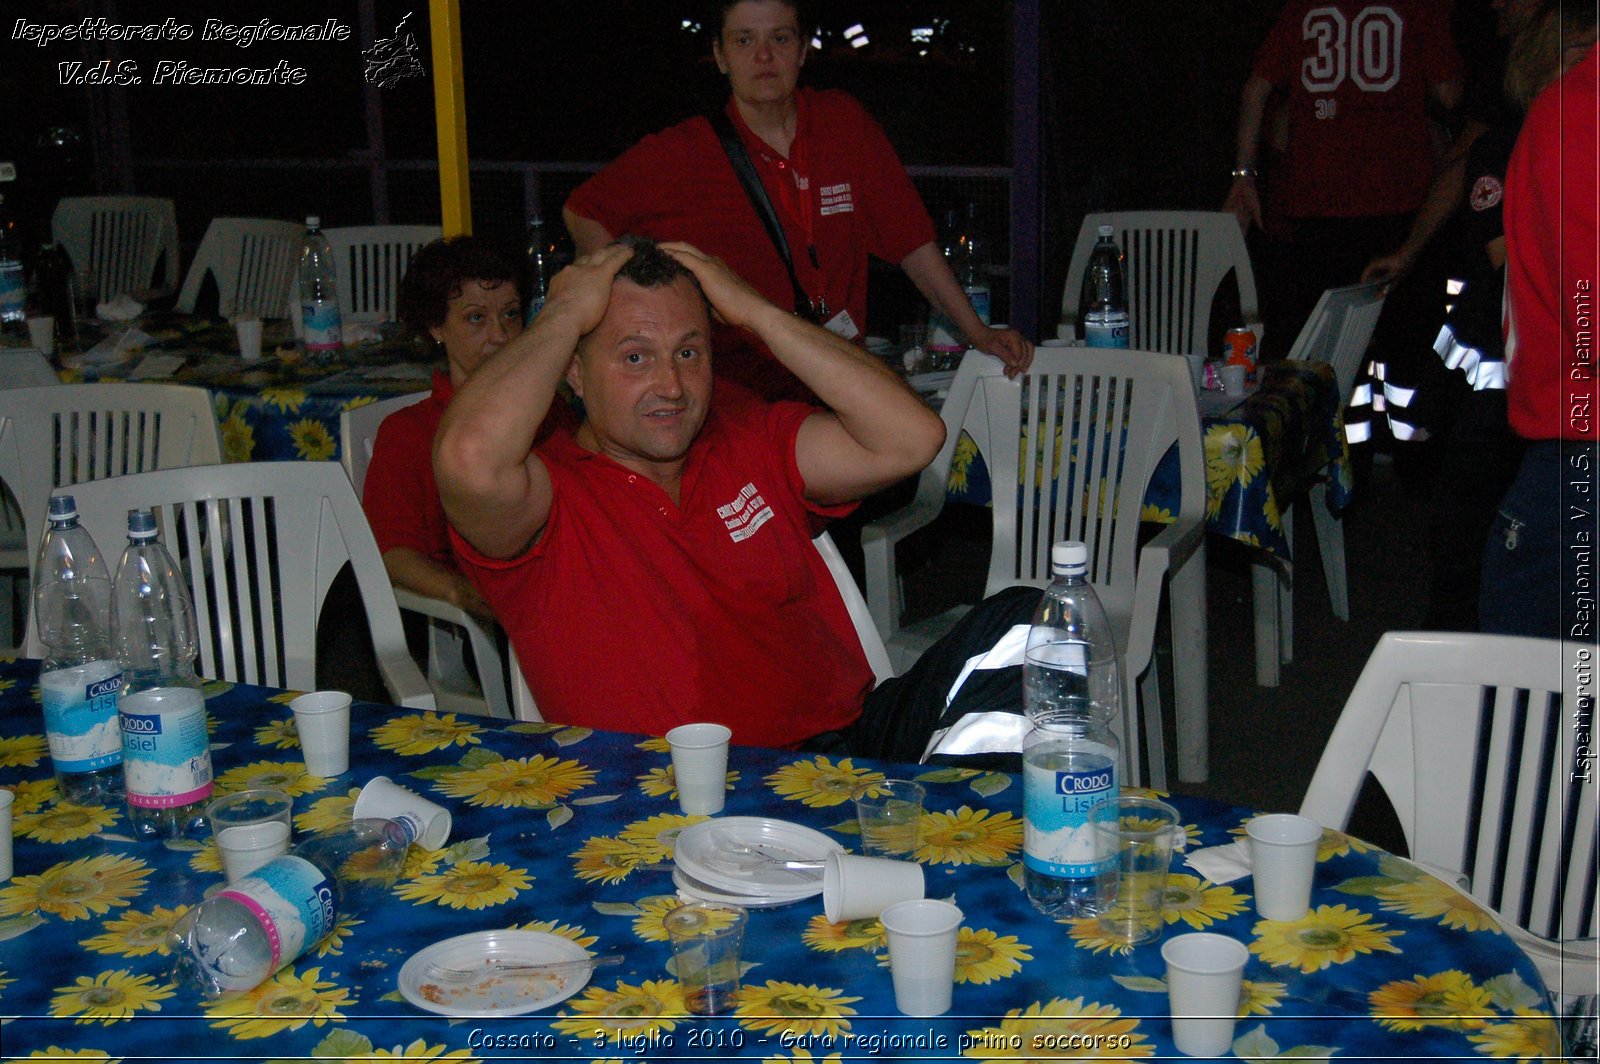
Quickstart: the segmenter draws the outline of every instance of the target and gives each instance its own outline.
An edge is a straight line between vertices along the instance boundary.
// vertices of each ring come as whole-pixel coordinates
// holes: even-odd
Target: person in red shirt
[[[537,321],[466,380],[440,426],[434,461],[457,557],[506,630],[542,714],[555,722],[656,734],[692,720],[724,723],[738,743],[825,748],[916,761],[945,709],[944,697],[968,656],[988,650],[1000,633],[1029,617],[1040,593],[1033,587],[990,599],[906,675],[877,686],[832,575],[811,542],[825,520],[928,464],[943,442],[944,424],[893,372],[864,350],[764,299],[720,262],[690,246],[631,238],[580,259],[557,277]],[[713,401],[709,304],[721,322],[752,331],[829,409],[793,402]],[[583,399],[586,418],[575,434],[534,446],[534,434],[562,379]],[[1011,704],[1020,705],[1020,676],[1011,677]]]
[[[1480,616],[1484,630],[1596,643],[1595,551],[1600,535],[1596,442],[1600,437],[1595,354],[1596,291],[1600,272],[1600,46],[1590,45],[1577,64],[1535,99],[1519,135],[1506,176],[1503,211],[1506,258],[1505,350],[1507,365],[1507,413],[1512,429],[1528,442],[1516,479],[1503,499],[1485,551]]]
[[[440,421],[456,390],[479,365],[524,330],[517,268],[491,242],[470,236],[432,242],[417,252],[404,275],[397,298],[398,317],[445,359],[445,369],[435,372],[430,396],[385,418],[377,433],[363,489],[363,505],[392,584],[443,600],[488,619],[489,607],[455,564],[431,460],[433,440]],[[556,403],[544,431],[577,423],[564,403]]]
[[[808,47],[807,25],[793,0],[741,0],[718,4],[720,19],[712,52],[732,91],[725,112],[746,148],[780,222],[805,299],[826,303],[822,323],[846,339],[861,340],[866,323],[868,254],[900,264],[917,288],[973,344],[1019,371],[1031,361],[1032,345],[1014,330],[994,330],[979,319],[937,245],[932,221],[883,131],[857,101],[841,92],[797,88]],[[781,257],[739,181],[709,120],[702,115],[645,138],[576,190],[565,203],[564,219],[580,253],[594,252],[621,232],[689,242],[725,259],[734,271],[780,308],[796,305],[797,296]],[[718,372],[735,378],[765,399],[812,399],[811,394],[758,341],[726,327],[717,329]]]
[[[1268,234],[1265,303],[1268,341],[1275,352],[1286,352],[1324,288],[1355,283],[1373,257],[1397,247],[1407,233],[1411,216],[1424,201],[1436,170],[1429,133],[1428,106],[1454,110],[1461,97],[1462,62],[1450,38],[1449,5],[1435,0],[1289,0],[1261,48],[1242,93],[1232,185],[1223,209],[1236,213],[1243,227],[1262,226]],[[1265,108],[1275,93],[1283,93],[1288,125],[1287,151],[1273,166],[1266,212],[1256,185],[1259,145]]]

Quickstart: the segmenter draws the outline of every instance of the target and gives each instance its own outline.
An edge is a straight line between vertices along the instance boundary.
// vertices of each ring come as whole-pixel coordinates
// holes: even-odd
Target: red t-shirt
[[[410,548],[438,563],[455,566],[446,517],[439,494],[432,462],[432,445],[444,413],[455,394],[447,372],[434,372],[431,396],[385,417],[373,442],[373,452],[364,483],[362,503],[381,555],[395,548]],[[579,421],[559,395],[553,402],[535,440],[541,440],[557,428],[574,431]]]
[[[1600,106],[1600,49],[1591,49],[1585,60],[1537,97],[1524,123],[1507,172],[1503,211],[1507,244],[1505,321],[1508,418],[1515,432],[1527,439],[1600,439],[1595,378],[1596,285],[1600,283],[1600,134],[1597,130],[1597,110]]]
[[[1411,212],[1421,204],[1435,171],[1425,108],[1430,87],[1462,79],[1463,65],[1449,34],[1450,4],[1434,0],[1388,0],[1384,3],[1365,3],[1360,0],[1290,0],[1257,55],[1253,74],[1288,92],[1289,142],[1282,170],[1274,175],[1271,196],[1275,210],[1288,217],[1366,217]]]
[[[815,408],[788,404],[745,404],[734,413],[715,407],[687,457],[677,507],[658,485],[559,433],[537,449],[552,477],[554,496],[548,524],[532,549],[513,560],[488,559],[451,531],[458,559],[507,631],[543,716],[556,722],[658,735],[683,722],[714,721],[731,727],[735,743],[784,747],[855,721],[874,679],[832,576],[810,541],[824,519],[848,512],[853,506],[821,507],[806,501],[794,453],[798,429]]]
[[[780,157],[746,127],[731,99],[726,109],[744,141],[784,229],[797,276],[810,297],[824,297],[831,312],[846,310],[860,332],[866,327],[868,253],[894,263],[935,238],[934,226],[913,184],[877,122],[847,93],[801,89],[797,93],[798,127],[788,160]],[[684,240],[718,256],[765,297],[786,310],[794,306],[794,291],[783,264],[708,120],[698,116],[643,139],[572,193],[565,206],[576,214],[600,223],[613,235],[637,234],[663,240]],[[747,332],[718,327],[713,342],[717,372],[737,379],[766,399],[810,398],[810,393]]]
[[[431,396],[385,417],[373,442],[373,451],[364,484],[362,502],[381,555],[395,548],[410,548],[437,562],[453,565],[446,520],[433,469],[431,450],[439,423],[454,393],[447,373],[435,371]]]

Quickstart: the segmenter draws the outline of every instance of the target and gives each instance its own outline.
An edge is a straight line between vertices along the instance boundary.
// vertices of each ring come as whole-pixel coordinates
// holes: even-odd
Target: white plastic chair
[[[1600,951],[1596,942],[1597,790],[1593,772],[1575,773],[1581,740],[1572,718],[1583,705],[1577,691],[1580,644],[1567,651],[1560,641],[1476,634],[1393,632],[1383,635],[1346,702],[1299,810],[1327,828],[1344,829],[1368,771],[1374,776],[1394,807],[1413,860],[1464,891],[1496,914],[1504,928],[1537,965],[1548,987],[1559,995],[1595,994]]]
[[[499,649],[498,629],[490,631],[479,619],[449,602],[397,587],[393,589],[399,607],[428,617],[427,679],[441,709],[504,718],[513,716],[505,681],[505,665]],[[344,410],[341,414],[341,461],[359,498],[363,492],[365,476],[380,423],[390,414],[428,398],[429,392],[418,392]],[[470,645],[478,674],[467,667],[465,646]]]
[[[855,626],[864,653],[878,685],[895,675],[888,653],[867,609],[867,605],[847,566],[828,533],[824,531],[813,539],[813,544],[827,565]],[[537,708],[514,650],[510,656],[513,716],[518,720],[539,721],[543,719]]]
[[[19,592],[26,592],[26,579],[32,547],[27,537],[26,522],[13,495],[0,485],[0,645],[12,651],[21,651],[22,633],[15,628],[15,601]],[[34,349],[0,349],[0,389],[52,386],[61,384],[58,374],[42,353]],[[25,621],[28,613],[24,608],[22,615]]]
[[[192,314],[207,272],[215,278],[218,290],[218,314],[224,317],[240,316],[273,317],[283,314],[293,290],[303,229],[293,222],[253,218],[213,218],[191,264],[176,303],[177,310]]]
[[[198,387],[142,383],[98,383],[58,384],[43,387],[0,389],[0,480],[15,498],[20,519],[20,566],[28,571],[31,587],[32,548],[37,542],[53,489],[144,471],[220,462],[222,458],[220,435],[209,392]],[[5,555],[7,561],[17,560],[18,555]]]
[[[1145,746],[1152,786],[1165,787],[1165,771],[1159,686],[1151,661],[1162,586],[1169,581],[1180,779],[1202,781],[1207,776],[1203,455],[1192,383],[1185,360],[1154,352],[1040,347],[1029,370],[1015,381],[1006,379],[999,360],[969,351],[958,369],[944,407],[947,443],[923,475],[913,504],[868,525],[861,534],[867,574],[867,598],[894,663],[902,670],[956,623],[965,606],[912,626],[902,626],[894,554],[898,541],[931,521],[942,507],[955,438],[965,428],[991,471],[994,532],[985,596],[1017,584],[1043,587],[1050,581],[1049,548],[1060,539],[1084,540],[1090,551],[1090,578],[1114,625],[1126,672],[1124,718],[1120,723],[1129,783],[1140,780],[1139,694],[1143,690]],[[1157,463],[1176,443],[1183,485],[1175,519],[1142,548],[1137,545],[1143,496]]]
[[[1387,291],[1381,282],[1332,288],[1324,292],[1288,354],[1288,360],[1328,362],[1333,368],[1340,392],[1341,407],[1349,404],[1354,383],[1382,310]],[[1293,577],[1268,564],[1252,566],[1254,624],[1258,682],[1267,687],[1278,683],[1278,665],[1293,659]],[[1349,601],[1342,521],[1329,512],[1326,503],[1326,483],[1319,480],[1309,488],[1308,499],[1333,614],[1342,621],[1349,621]],[[1297,501],[1282,513],[1285,536],[1293,544],[1293,512],[1302,505]]]
[[[339,288],[341,316],[353,320],[395,320],[398,288],[412,258],[420,248],[442,236],[442,227],[422,225],[389,225],[381,226],[329,228],[323,230],[334,255]]]
[[[140,506],[155,509],[161,538],[185,574],[199,624],[199,673],[209,678],[302,690],[316,689],[317,625],[328,591],[346,563],[353,569],[369,625],[378,668],[395,705],[435,709],[435,698],[407,649],[399,614],[369,526],[347,476],[335,462],[227,463],[144,473],[79,485],[74,491],[82,522],[108,554],[125,541],[127,511]]]
[[[59,375],[46,356],[36,349],[28,348],[0,349],[0,390],[27,387],[54,386],[62,383]]]
[[[1178,211],[1132,211],[1089,214],[1084,220],[1069,264],[1058,334],[1065,339],[1074,339],[1079,322],[1082,283],[1099,225],[1111,225],[1124,256],[1131,329],[1130,348],[1180,354],[1207,353],[1211,304],[1222,281],[1231,270],[1236,274],[1243,324],[1263,336],[1253,271],[1236,217],[1228,212]]]
[[[102,302],[122,294],[154,288],[157,264],[163,264],[161,289],[176,290],[179,274],[179,245],[174,204],[171,199],[139,196],[62,197],[52,216],[52,236],[67,252],[76,270],[92,269]]]

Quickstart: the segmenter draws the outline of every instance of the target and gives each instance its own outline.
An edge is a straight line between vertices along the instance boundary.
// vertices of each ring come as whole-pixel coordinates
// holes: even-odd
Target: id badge
[[[847,310],[842,310],[823,325],[825,329],[847,340],[853,340],[862,334]]]

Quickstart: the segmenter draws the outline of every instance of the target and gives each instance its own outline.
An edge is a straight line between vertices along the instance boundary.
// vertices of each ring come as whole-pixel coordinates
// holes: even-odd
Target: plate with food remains
[[[586,968],[553,972],[506,970],[510,965],[534,965],[584,960],[592,954],[568,938],[536,931],[493,930],[464,934],[435,943],[410,956],[398,973],[398,988],[405,999],[420,1008],[446,1016],[481,1018],[518,1015],[555,1005],[580,991],[589,981],[593,972]]]

